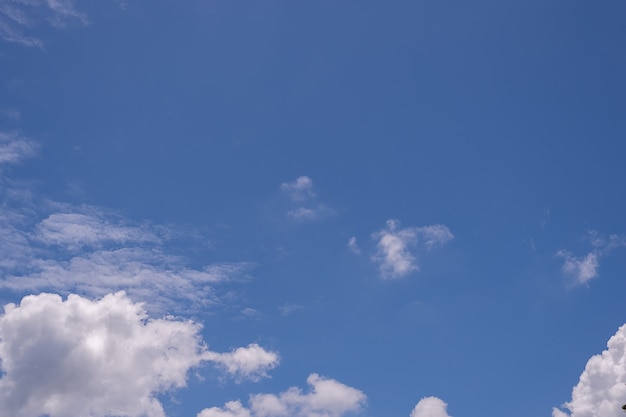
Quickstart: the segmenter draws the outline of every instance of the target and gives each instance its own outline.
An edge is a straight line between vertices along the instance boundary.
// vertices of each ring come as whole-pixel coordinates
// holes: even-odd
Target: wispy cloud
[[[295,201],[304,201],[313,197],[316,195],[313,190],[313,181],[307,176],[299,176],[296,180],[289,182],[283,182],[280,187],[281,190],[289,194],[290,198]]]
[[[337,213],[332,209],[323,204],[318,204],[314,206],[309,208],[305,207],[298,207],[297,209],[291,210],[287,212],[288,216],[296,220],[303,221],[312,221],[319,220],[330,217]]]
[[[3,177],[0,187],[0,288],[11,290],[17,296],[43,291],[54,292],[64,295],[75,293],[90,297],[100,297],[123,289],[135,300],[145,302],[151,312],[186,312],[220,304],[221,300],[216,289],[218,284],[244,278],[252,265],[248,263],[218,263],[190,267],[187,258],[169,253],[169,238],[177,236],[177,231],[172,228],[144,222],[134,222],[120,214],[95,206],[61,203],[37,198],[26,186]],[[14,164],[35,153],[38,148],[37,143],[14,134],[1,134],[0,164]]]
[[[35,36],[27,34],[43,26],[50,26],[58,28],[62,28],[71,23],[87,24],[88,20],[86,15],[77,9],[74,2],[69,0],[13,0],[0,3],[0,36],[4,41],[23,45],[41,47],[44,42]]]
[[[595,355],[589,359],[577,385],[573,388],[571,400],[562,406],[570,413],[554,407],[552,417],[618,417],[623,416],[622,405],[625,401],[626,395],[626,365],[626,325],[622,325],[615,334],[608,340],[607,349],[600,354]]]
[[[571,252],[567,250],[561,250],[557,251],[556,256],[565,259],[561,270],[564,274],[571,277],[574,285],[586,285],[590,280],[599,276],[600,259],[610,254],[613,249],[626,245],[626,238],[618,235],[611,235],[607,238],[596,231],[589,231],[586,237],[592,247],[592,249],[584,255],[580,256],[576,256]]]
[[[280,189],[289,196],[290,200],[295,207],[287,211],[287,216],[298,221],[316,221],[326,219],[337,214],[336,210],[323,203],[317,201],[317,195],[314,191],[313,181],[307,176],[302,176],[291,182],[285,182],[280,185]]]
[[[21,136],[16,132],[0,132],[0,168],[4,165],[9,165],[18,163],[25,159],[33,156],[37,154],[39,150],[39,145],[34,141]]]
[[[101,247],[107,244],[149,243],[160,243],[161,241],[155,230],[151,230],[149,225],[142,225],[126,224],[127,220],[112,213],[106,213],[102,210],[92,206],[70,207],[70,212],[52,213],[36,225],[33,235],[34,239],[48,246],[57,246],[70,250],[78,250],[88,247]]]
[[[280,307],[279,306],[279,311],[282,316],[285,317],[290,315],[297,311],[306,309],[303,305],[297,304],[287,304]]]
[[[415,227],[399,228],[399,221],[391,219],[387,221],[387,227],[371,235],[377,242],[377,252],[372,256],[372,260],[378,264],[380,274],[383,279],[395,279],[404,277],[420,269],[414,250],[420,245],[427,250],[443,245],[455,237],[445,225],[431,225],[423,227]]]
[[[250,396],[249,407],[245,407],[240,401],[230,401],[223,408],[213,407],[202,410],[196,417],[281,417],[285,416],[296,417],[340,417],[350,413],[359,411],[365,406],[366,400],[365,394],[356,388],[350,387],[335,380],[322,377],[317,374],[311,374],[308,378],[309,392],[303,393],[301,389],[293,387],[279,394],[258,394]]]
[[[357,242],[357,238],[353,236],[353,237],[350,238],[347,245],[350,251],[357,255],[360,255],[361,253],[360,249]]]

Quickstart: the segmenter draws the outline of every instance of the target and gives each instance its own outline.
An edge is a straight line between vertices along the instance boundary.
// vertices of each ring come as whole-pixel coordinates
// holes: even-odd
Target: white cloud
[[[303,207],[299,207],[293,210],[288,211],[287,214],[290,217],[296,220],[303,221],[312,221],[319,220],[333,216],[335,214],[334,210],[328,207],[323,204],[318,204],[310,208]]]
[[[378,240],[377,245],[377,250],[372,260],[378,264],[380,273],[383,279],[395,279],[403,277],[413,272],[419,271],[419,266],[416,258],[411,249],[421,243],[428,250],[444,245],[454,237],[447,227],[443,225],[433,225],[422,227],[410,227],[399,229],[399,221],[391,219],[387,221],[387,227],[373,234],[372,238]]]
[[[88,20],[85,14],[77,10],[73,1],[67,0],[12,0],[11,2],[5,1],[0,4],[0,37],[7,42],[17,43],[26,46],[36,46],[40,47],[44,44],[42,40],[26,34],[27,31],[31,31],[36,28],[45,25],[50,25],[57,28],[61,28],[66,26],[72,22],[77,22],[81,24],[87,24]]]
[[[22,161],[22,160],[33,156],[37,154],[39,150],[39,147],[37,143],[29,139],[22,137],[14,132],[0,132],[0,165],[9,164],[15,164]]]
[[[562,267],[562,272],[575,278],[574,279],[575,284],[585,284],[590,280],[598,276],[599,258],[598,260],[599,255],[595,252],[591,252],[580,258],[574,257],[570,252],[563,250],[557,252],[557,256],[564,258],[564,263]]]
[[[304,394],[300,388],[292,387],[278,395],[272,394],[257,394],[250,397],[250,407],[245,409],[239,401],[227,403],[224,408],[208,408],[201,411],[197,417],[339,417],[351,413],[360,411],[365,406],[366,396],[361,391],[343,384],[335,380],[322,377],[316,374],[311,374],[307,380],[310,390]]]
[[[250,411],[246,408],[238,401],[230,401],[225,404],[224,408],[213,407],[202,410],[196,417],[251,417]]]
[[[425,247],[428,249],[432,249],[443,245],[454,238],[454,237],[450,231],[446,226],[437,224],[438,225],[433,225],[417,228],[417,232],[424,242]]]
[[[268,377],[267,372],[277,366],[280,361],[280,357],[277,352],[268,351],[264,349],[257,344],[251,344],[246,347],[240,347],[226,353],[208,352],[204,355],[204,359],[216,363],[237,381],[246,380],[256,381]]]
[[[613,249],[626,245],[626,238],[616,235],[611,235],[607,238],[596,231],[588,231],[586,239],[590,242],[593,249],[583,256],[577,257],[567,250],[561,250],[557,251],[556,256],[565,259],[561,270],[564,274],[572,277],[574,285],[582,285],[587,284],[590,280],[599,276],[600,259],[605,256],[609,255]]]
[[[295,201],[304,201],[315,196],[313,189],[313,181],[307,176],[301,176],[295,180],[291,182],[285,182],[281,184],[280,189],[288,193],[291,199]]]
[[[283,192],[287,193],[294,207],[293,209],[287,211],[287,216],[298,221],[313,221],[322,220],[336,215],[336,211],[332,208],[322,203],[316,202],[317,196],[313,189],[313,182],[308,176],[302,176],[291,182],[286,182],[281,184],[280,188]]]
[[[279,310],[282,316],[285,317],[290,315],[296,311],[300,310],[304,310],[306,308],[302,305],[296,304],[289,304],[279,307]]]
[[[614,417],[623,416],[622,406],[626,401],[626,325],[622,325],[615,334],[608,340],[607,349],[600,354],[594,356],[589,359],[577,385],[573,388],[571,401],[563,405],[570,413],[554,408],[552,417]]]
[[[439,398],[435,397],[427,397],[420,400],[411,413],[409,417],[450,417],[447,412],[447,404]]]
[[[7,288],[19,293],[46,291],[64,294],[78,293],[91,297],[100,297],[112,292],[124,289],[133,299],[146,302],[149,310],[153,312],[168,312],[192,311],[220,303],[214,285],[244,275],[250,266],[244,263],[234,264],[218,264],[208,265],[201,269],[186,268],[183,259],[165,254],[159,249],[123,248],[121,249],[96,251],[73,257],[68,260],[46,259],[30,259],[28,265],[30,271],[19,274],[7,274],[0,284],[0,288]]]
[[[124,224],[125,220],[116,216],[108,215],[103,212],[92,207],[88,207],[89,213],[74,212],[64,213],[53,213],[39,223],[35,228],[34,239],[48,245],[56,245],[72,250],[80,249],[86,246],[93,246],[98,247],[107,243],[115,243],[122,244],[132,242],[136,243],[149,242],[159,243],[160,239],[155,233],[146,226],[128,225]]]
[[[188,371],[201,363],[205,348],[198,334],[200,326],[192,322],[167,319],[148,319],[141,304],[135,304],[122,292],[106,296],[97,302],[72,294],[64,302],[59,295],[47,294],[25,297],[19,305],[9,304],[0,318],[0,363],[3,374],[0,380],[0,407],[3,415],[15,417],[29,417],[45,415],[52,417],[101,417],[114,415],[122,417],[163,417],[164,413],[156,394],[185,386]]]
[[[170,240],[175,238],[178,248],[184,248],[187,240],[173,227],[134,222],[121,215],[99,207],[84,205],[74,205],[39,199],[31,193],[28,186],[5,178],[0,178],[0,289],[10,289],[18,296],[45,291],[65,295],[75,293],[91,297],[99,297],[124,289],[134,300],[145,302],[152,313],[183,312],[195,311],[222,303],[215,285],[244,277],[252,265],[244,262],[208,264],[190,267],[186,258],[169,253]],[[13,133],[0,133],[0,164],[16,163],[38,151],[38,144]]]
[[[351,237],[348,242],[348,245],[347,245],[351,252],[352,252],[357,255],[359,255],[362,253],[361,252],[358,246],[356,237]]]

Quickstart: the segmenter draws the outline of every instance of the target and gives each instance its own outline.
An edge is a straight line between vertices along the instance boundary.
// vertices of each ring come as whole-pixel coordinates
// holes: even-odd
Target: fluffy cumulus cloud
[[[92,301],[73,294],[64,301],[59,295],[47,294],[25,297],[19,305],[9,304],[0,318],[0,360],[3,375],[0,381],[0,407],[4,416],[29,417],[47,415],[51,417],[116,416],[137,416],[164,417],[163,408],[155,396],[159,393],[185,386],[187,373],[192,368],[199,365],[206,350],[198,334],[199,326],[193,322],[164,319],[148,319],[141,304],[134,304],[123,292],[104,297],[98,301]]]
[[[280,360],[278,353],[266,350],[257,344],[251,344],[246,347],[239,347],[230,352],[222,353],[212,352],[208,352],[204,355],[204,359],[214,362],[224,369],[230,376],[234,377],[236,381],[247,380],[258,381],[259,379],[267,377],[267,372],[275,367],[279,364]]]
[[[366,396],[360,390],[343,384],[335,380],[322,377],[316,374],[311,374],[308,378],[309,392],[303,393],[301,389],[293,387],[279,394],[258,394],[250,396],[249,407],[245,407],[238,401],[229,402],[222,408],[215,407],[204,409],[199,413],[197,417],[338,417],[359,411],[365,406]]]
[[[413,250],[421,244],[427,251],[443,245],[455,237],[445,225],[431,225],[423,227],[414,227],[400,228],[398,220],[387,220],[387,227],[371,235],[377,242],[377,252],[372,256],[372,260],[378,264],[381,277],[385,279],[392,279],[401,278],[413,272],[419,271],[419,265]]]
[[[411,413],[409,417],[450,417],[447,412],[447,404],[439,398],[435,397],[427,397],[420,400]]]
[[[623,416],[622,406],[626,401],[626,325],[622,325],[618,330],[609,340],[607,344],[607,349],[600,354],[596,355],[589,359],[577,385],[573,388],[571,400],[563,405],[567,412],[557,408],[553,409],[552,417],[614,417]]]
[[[54,294],[31,295],[24,298],[19,305],[9,304],[0,318],[0,405],[1,415],[16,417],[32,417],[44,415],[51,417],[117,416],[122,417],[161,417],[165,415],[157,396],[165,392],[184,387],[189,370],[206,362],[218,362],[230,376],[237,378],[257,380],[278,364],[278,354],[266,350],[255,344],[226,353],[211,352],[199,337],[200,325],[190,321],[177,320],[170,318],[150,319],[142,304],[133,302],[125,293],[119,292],[94,301],[72,294],[65,300]]]
[[[574,285],[585,285],[592,279],[599,277],[600,259],[608,255],[616,248],[626,245],[626,240],[623,236],[611,235],[607,238],[596,231],[589,231],[585,239],[591,244],[591,250],[583,256],[576,256],[571,252],[567,250],[559,250],[555,255],[563,259],[562,272],[571,278]]]

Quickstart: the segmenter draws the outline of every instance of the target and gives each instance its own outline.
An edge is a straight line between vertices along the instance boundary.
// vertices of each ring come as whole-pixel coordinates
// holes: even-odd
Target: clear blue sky
[[[115,401],[115,382],[93,391],[75,389],[64,361],[83,363],[79,385],[87,386],[101,369],[118,366],[127,348],[113,349],[123,339],[99,315],[141,302],[154,321],[168,329],[189,319],[204,326],[195,337],[172,339],[201,346],[181,368],[187,386],[147,385],[141,395],[160,403],[168,417],[242,417],[281,417],[280,412],[257,404],[255,394],[273,394],[291,417],[408,417],[421,398],[437,396],[452,417],[549,416],[567,400],[573,417],[595,417],[602,401],[608,404],[604,417],[618,416],[626,399],[626,354],[593,397],[571,395],[590,357],[607,349],[607,342],[625,322],[626,214],[626,4],[622,1],[289,1],[44,1],[0,0],[0,210],[0,302],[17,304],[26,294],[57,293],[63,300],[35,296],[33,303],[63,313],[71,310],[68,294],[77,294],[89,313],[78,330],[62,320],[26,315],[26,304],[0,318],[2,372],[0,405],[21,417],[73,417],[79,411],[45,405],[27,406],[30,397],[77,401],[95,417],[115,415],[99,402]],[[52,334],[69,337],[58,345],[97,349],[89,363],[45,348],[41,321]],[[139,352],[122,381],[156,378],[155,358]],[[37,350],[21,356],[9,347],[29,345],[48,351],[39,367],[64,383],[9,364],[30,363]],[[331,401],[323,389],[308,396],[307,378],[315,373],[341,401]],[[430,411],[413,410],[413,417],[446,417],[442,404],[431,398]],[[142,406],[120,405],[119,415],[157,417]],[[150,323],[129,312],[128,320],[143,329]],[[13,333],[10,319],[21,310],[23,323]],[[284,394],[291,386],[302,389],[297,400]],[[6,388],[28,376],[37,382]],[[238,399],[242,408],[217,410]],[[137,341],[150,339],[138,330]],[[126,295],[104,297],[123,289]]]

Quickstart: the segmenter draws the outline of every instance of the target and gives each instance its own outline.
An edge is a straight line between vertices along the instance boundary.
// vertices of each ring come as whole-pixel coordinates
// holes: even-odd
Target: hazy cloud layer
[[[228,402],[223,408],[214,407],[205,409],[199,413],[197,417],[339,417],[352,412],[360,411],[365,406],[366,396],[361,391],[343,384],[335,380],[322,377],[316,374],[311,374],[308,378],[309,392],[303,393],[301,389],[293,387],[279,394],[257,394],[250,397],[248,409],[239,401]]]
[[[431,225],[423,227],[415,227],[399,228],[399,221],[391,219],[387,221],[387,227],[371,235],[377,242],[377,252],[372,256],[372,260],[378,264],[380,274],[383,279],[395,279],[404,277],[413,272],[417,272],[420,268],[416,258],[415,251],[421,247],[427,250],[443,245],[455,237],[445,225]]]
[[[594,356],[589,359],[577,385],[573,388],[571,400],[562,406],[570,412],[568,413],[557,408],[553,409],[552,417],[616,417],[625,415],[621,408],[626,401],[626,325],[622,325],[615,334],[608,340],[607,349],[600,354]]]

